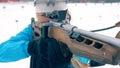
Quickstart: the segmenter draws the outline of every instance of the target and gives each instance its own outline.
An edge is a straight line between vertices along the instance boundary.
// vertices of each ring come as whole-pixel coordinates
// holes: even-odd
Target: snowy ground
[[[71,24],[72,24],[82,29],[88,30],[92,30],[106,27],[111,26],[120,21],[120,3],[111,3],[113,4],[109,3],[105,4],[100,3],[96,4],[88,3],[89,4],[84,4],[80,3],[82,4],[67,5],[69,6],[70,13],[71,11],[72,19]],[[12,36],[19,32],[27,26],[30,22],[31,17],[35,17],[35,13],[34,8],[32,3],[16,3],[18,4],[8,3],[9,4],[0,3],[0,34],[0,43],[8,39]],[[6,63],[0,63],[0,68],[29,68],[29,59],[31,58],[28,58],[14,62]],[[113,37],[115,37],[117,33],[120,29],[120,28],[116,27],[116,28],[110,30],[98,32],[98,33]],[[98,67],[96,68],[120,68],[120,66],[104,65],[106,66]]]

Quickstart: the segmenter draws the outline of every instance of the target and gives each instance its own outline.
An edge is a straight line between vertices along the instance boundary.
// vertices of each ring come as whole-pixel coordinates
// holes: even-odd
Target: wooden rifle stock
[[[69,47],[71,51],[75,54],[77,54],[85,57],[98,62],[100,63],[109,64],[115,65],[120,64],[120,39],[116,38],[114,38],[110,37],[95,33],[91,32],[76,28],[77,27],[68,24],[64,24],[51,21],[50,24],[51,22],[52,26],[68,31],[72,31],[69,33],[71,40],[72,44],[68,44],[71,46]]]
[[[74,53],[88,58],[95,61],[100,62],[98,63],[109,64],[115,65],[119,64],[120,60],[119,57],[120,59],[120,52],[119,54],[120,50],[120,49],[116,47],[114,47],[108,44],[97,40],[82,36],[83,39],[80,43],[78,39],[72,39],[74,38],[71,39],[73,44],[72,43],[73,47],[70,48],[72,48],[72,52],[74,52]]]

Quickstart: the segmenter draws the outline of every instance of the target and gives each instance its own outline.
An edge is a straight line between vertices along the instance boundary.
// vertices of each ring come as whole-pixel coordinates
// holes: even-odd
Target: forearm
[[[12,62],[12,61],[17,61],[17,60],[23,59],[29,56],[28,52],[27,53],[28,43],[29,43],[29,41],[16,41],[15,43],[14,41],[7,41],[3,43],[0,46],[0,62]],[[17,42],[17,43],[16,42]]]
[[[12,37],[8,40],[0,44],[0,62],[10,62],[19,60],[25,58],[29,56],[28,51],[27,53],[28,44],[32,39],[32,29],[30,24],[29,26],[15,36]]]

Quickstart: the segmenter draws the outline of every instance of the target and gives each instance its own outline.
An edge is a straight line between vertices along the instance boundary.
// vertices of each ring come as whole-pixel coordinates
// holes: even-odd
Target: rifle
[[[43,28],[45,27],[49,28],[47,27],[57,27],[54,29],[53,30],[55,30],[53,34],[58,30],[58,32],[60,28],[61,29],[67,31],[68,33],[69,38],[65,36],[63,35],[63,37],[64,39],[68,38],[67,39],[67,41],[63,41],[65,40],[61,39],[60,40],[68,44],[68,46],[73,53],[76,54],[80,55],[95,61],[101,63],[106,64],[110,64],[115,65],[120,64],[120,39],[107,36],[95,33],[81,29],[79,29],[75,26],[68,24],[64,24],[61,22],[63,17],[65,17],[66,13],[65,14],[63,10],[62,13],[62,14],[56,11],[52,13],[43,14],[43,16],[45,16],[52,19],[53,20],[48,23],[45,23],[43,26],[42,24]],[[37,5],[35,4],[43,3],[47,4],[47,6],[51,5],[54,6],[57,2],[61,1],[59,2],[72,3],[77,3],[75,2],[79,3],[79,0],[56,0],[54,1],[50,0],[49,2],[45,0],[36,0],[34,4]],[[56,36],[60,36],[58,33]],[[56,30],[55,29],[57,28],[59,29]],[[65,33],[60,33],[62,34],[64,34]],[[65,31],[60,31],[63,32]],[[68,40],[69,39],[70,37],[70,40]],[[62,15],[64,16],[61,16]]]
[[[43,26],[56,27],[63,30],[67,31],[70,38],[72,42],[72,44],[68,44],[73,46],[69,48],[71,49],[70,50],[75,54],[77,54],[85,57],[100,63],[115,65],[120,64],[120,39],[107,36],[91,32],[81,29],[79,29],[75,26],[69,24],[65,24],[58,22],[50,21],[50,22],[43,25]]]
[[[53,36],[60,36],[60,34],[62,35],[61,38],[55,37],[54,38],[61,41],[65,43],[67,43],[67,44],[71,51],[75,54],[80,55],[95,61],[103,64],[110,64],[115,65],[120,64],[120,40],[119,38],[115,38],[107,36],[92,32],[77,28],[78,27],[68,24],[62,23],[61,21],[64,16],[65,18],[66,13],[65,12],[67,11],[62,11],[58,12],[57,11],[50,14],[44,14],[44,16],[45,16],[52,19],[53,20],[48,23],[45,23],[39,26],[43,28],[46,27],[44,28],[52,27],[56,27],[54,28],[53,29]],[[64,31],[68,32],[66,36]],[[116,36],[119,37],[119,34]],[[67,37],[68,35],[69,37],[69,38]],[[63,31],[60,30],[62,29]],[[48,33],[50,32],[45,32]],[[60,13],[62,12],[62,14]],[[61,15],[63,16],[60,16]]]

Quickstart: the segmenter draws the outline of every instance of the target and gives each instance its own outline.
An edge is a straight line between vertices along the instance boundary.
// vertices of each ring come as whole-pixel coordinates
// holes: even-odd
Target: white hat
[[[55,10],[66,10],[67,9],[67,5],[64,1],[62,2],[53,2],[53,4],[49,4],[48,6],[49,1],[47,4],[46,2],[36,3],[35,8],[36,8],[36,12],[51,12]]]

